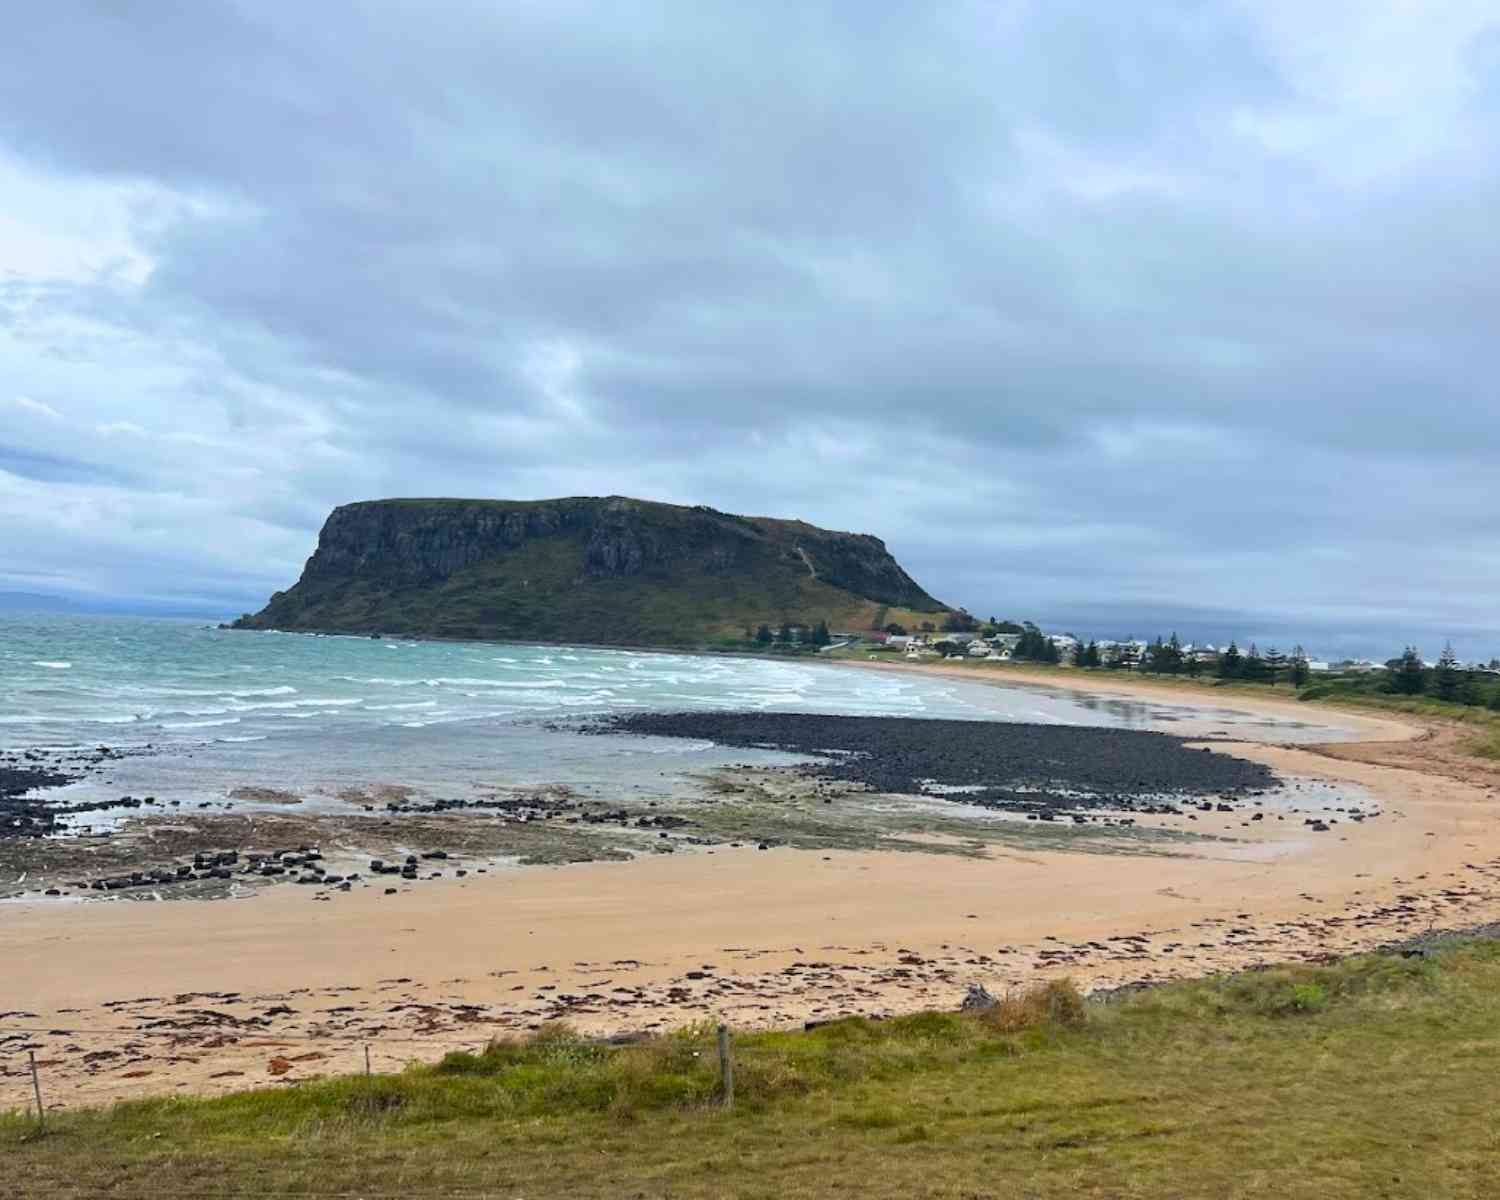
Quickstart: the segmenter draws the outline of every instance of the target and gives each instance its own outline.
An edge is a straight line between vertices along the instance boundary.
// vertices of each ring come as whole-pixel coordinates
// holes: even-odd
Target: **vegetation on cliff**
[[[703,507],[684,507],[629,499],[585,497],[533,502],[473,500],[383,500],[341,506],[330,515],[299,582],[274,596],[262,611],[234,622],[240,628],[672,646],[733,645],[751,641],[758,626],[869,629],[890,619],[913,620],[949,611],[906,574],[876,537],[823,530],[799,521],[734,516]]]

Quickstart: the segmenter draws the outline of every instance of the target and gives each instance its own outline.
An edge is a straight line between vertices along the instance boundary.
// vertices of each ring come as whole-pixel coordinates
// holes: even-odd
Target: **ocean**
[[[822,662],[484,642],[433,642],[223,630],[191,620],[35,615],[0,615],[0,750],[100,746],[139,752],[70,789],[69,802],[140,790],[185,802],[221,800],[236,785],[332,795],[349,787],[400,785],[423,791],[564,784],[595,794],[621,789],[670,792],[679,777],[734,762],[783,762],[785,757],[678,740],[585,737],[565,727],[574,718],[633,710],[719,709],[956,718],[1169,729],[1191,712],[1164,705],[1083,697],[1049,688],[1005,687],[903,671],[879,672]],[[1268,722],[1219,708],[1211,718],[1226,727]],[[1284,722],[1283,741],[1314,735],[1313,727]]]

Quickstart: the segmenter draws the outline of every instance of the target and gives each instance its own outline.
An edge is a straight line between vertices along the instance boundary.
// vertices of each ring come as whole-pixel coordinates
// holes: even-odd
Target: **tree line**
[[[1445,647],[1435,668],[1427,668],[1419,651],[1413,646],[1407,646],[1400,657],[1388,661],[1386,686],[1391,693],[1407,696],[1430,695],[1440,700],[1475,707],[1486,705],[1493,711],[1500,711],[1500,688],[1494,688],[1487,697],[1481,685],[1481,673],[1461,665],[1450,642]]]
[[[1201,652],[1186,649],[1175,631],[1167,638],[1157,637],[1142,649],[1133,640],[1100,645],[1097,640],[1075,639],[1069,662],[1076,667],[1115,670],[1137,670],[1153,674],[1197,677],[1207,671],[1222,679],[1276,684],[1285,680],[1300,688],[1311,676],[1308,656],[1300,644],[1287,654],[1273,646],[1262,652],[1254,642],[1243,652],[1233,640],[1225,650],[1206,659]],[[1058,664],[1064,657],[1056,642],[1029,623],[1012,651],[1012,658]]]
[[[1234,640],[1227,648],[1210,656],[1185,649],[1176,633],[1165,639],[1158,637],[1141,650],[1131,641],[1101,645],[1095,640],[1077,640],[1069,659],[1073,666],[1197,677],[1209,672],[1218,679],[1270,684],[1286,682],[1297,688],[1305,686],[1311,678],[1310,660],[1300,643],[1287,654],[1272,646],[1262,652],[1253,641],[1243,652]],[[1429,695],[1443,701],[1500,711],[1500,685],[1486,690],[1486,672],[1462,666],[1450,642],[1433,668],[1427,667],[1419,651],[1411,645],[1388,663],[1382,689],[1390,693],[1409,696]],[[1060,663],[1064,658],[1055,641],[1028,622],[1012,653],[1012,658],[1044,663]],[[1500,661],[1492,661],[1490,671],[1500,669]]]
[[[825,619],[820,621],[810,629],[784,622],[775,633],[768,624],[762,623],[753,631],[747,627],[744,632],[745,640],[764,646],[777,645],[808,645],[821,648],[831,644],[832,637]]]

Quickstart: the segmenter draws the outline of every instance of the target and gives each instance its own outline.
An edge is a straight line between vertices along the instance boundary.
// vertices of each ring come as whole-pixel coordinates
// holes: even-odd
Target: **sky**
[[[0,588],[237,615],[295,579],[335,504],[388,496],[630,495],[875,533],[927,589],[952,604],[1081,632],[1299,641],[1328,656],[1454,644],[1471,656],[1500,654],[1495,456],[1500,432],[1500,14],[1492,0],[888,3],[283,2],[48,2],[10,11],[0,49]]]

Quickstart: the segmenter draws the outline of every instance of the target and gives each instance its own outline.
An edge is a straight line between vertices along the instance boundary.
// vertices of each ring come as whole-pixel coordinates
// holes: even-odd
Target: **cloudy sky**
[[[1167,631],[1303,642],[1322,652],[1453,641],[1472,653],[1500,653],[1496,451],[1500,435],[1500,23],[1493,0],[891,3],[642,4],[402,0],[334,4],[48,0],[7,13],[0,75],[0,589],[132,599],[235,614],[295,579],[332,505],[377,496],[630,494],[877,533],[928,588],[950,602],[1102,634]]]

